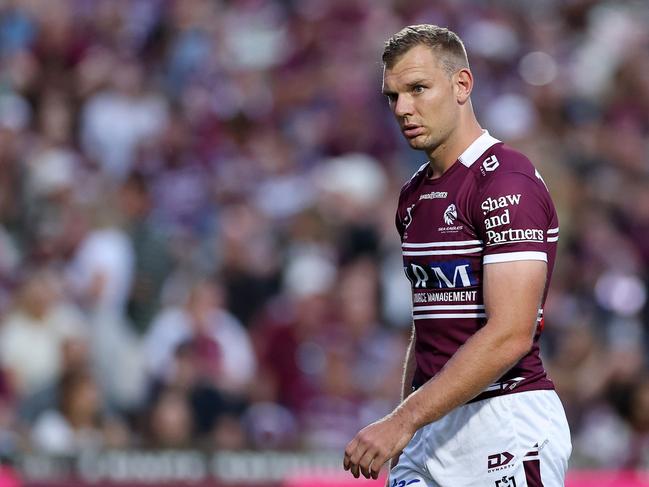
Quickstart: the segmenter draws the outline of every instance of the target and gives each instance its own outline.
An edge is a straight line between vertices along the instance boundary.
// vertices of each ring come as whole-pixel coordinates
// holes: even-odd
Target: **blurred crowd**
[[[94,448],[317,449],[342,448],[358,429],[392,409],[398,399],[402,362],[411,324],[409,285],[403,273],[394,216],[399,189],[426,157],[407,148],[380,92],[382,42],[405,25],[423,22],[449,26],[465,40],[476,81],[472,102],[485,129],[530,156],[550,187],[561,221],[560,251],[547,305],[543,349],[545,363],[566,407],[573,434],[573,465],[634,468],[649,465],[649,64],[649,8],[645,2],[393,0],[0,0],[0,456],[30,451],[67,455]]]

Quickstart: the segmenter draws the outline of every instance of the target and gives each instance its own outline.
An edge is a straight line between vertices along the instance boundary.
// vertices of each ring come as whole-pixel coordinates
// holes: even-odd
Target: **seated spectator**
[[[63,349],[67,342],[85,341],[87,334],[83,316],[77,308],[66,301],[62,293],[58,275],[51,271],[41,270],[31,275],[21,287],[14,309],[2,323],[0,331],[0,361],[8,373],[14,389],[19,398],[25,398],[43,389],[57,381],[63,365]]]
[[[142,411],[144,415],[158,406],[161,401],[167,401],[166,395],[171,391],[176,395],[183,395],[182,400],[188,404],[191,422],[190,435],[195,442],[204,444],[207,448],[217,446],[223,441],[237,443],[236,437],[244,437],[243,431],[240,425],[237,433],[231,428],[233,420],[237,420],[246,406],[246,398],[218,389],[209,377],[205,377],[205,372],[210,370],[204,368],[200,343],[195,340],[189,340],[179,344],[174,352],[172,364],[167,375],[154,379],[150,389],[150,397]]]
[[[105,414],[102,410],[102,399],[97,385],[91,374],[85,369],[68,371],[62,378],[59,385],[59,408],[48,410],[42,413],[34,424],[31,435],[32,445],[36,450],[51,454],[62,455],[78,454],[84,451],[128,446],[128,432],[122,422]]]
[[[255,372],[256,361],[248,334],[239,322],[221,307],[219,287],[211,280],[202,280],[194,285],[190,291],[186,304],[181,307],[170,307],[162,310],[155,319],[149,331],[145,336],[144,348],[150,374],[156,378],[168,378],[173,375],[174,354],[180,343],[191,342],[198,364],[198,371],[204,381],[219,389],[235,395],[244,393]]]
[[[147,413],[147,420],[145,426],[144,446],[155,449],[174,448],[182,448],[191,446],[193,428],[192,413],[188,399],[183,391],[170,387],[160,391]]]

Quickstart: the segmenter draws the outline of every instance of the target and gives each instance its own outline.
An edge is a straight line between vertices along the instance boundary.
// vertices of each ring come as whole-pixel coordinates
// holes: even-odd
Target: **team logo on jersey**
[[[499,161],[495,155],[493,155],[484,160],[482,166],[486,172],[492,172],[496,170],[499,165]]]
[[[517,487],[517,485],[514,477],[512,476],[508,477],[504,476],[503,477],[495,482],[495,487]]]
[[[405,209],[407,214],[403,221],[404,227],[406,230],[412,222],[413,218],[412,215],[412,211],[415,205],[416,204],[413,204]]]
[[[454,222],[457,218],[457,212],[456,207],[454,204],[450,204],[446,209],[443,216],[445,224],[448,225],[453,225]]]

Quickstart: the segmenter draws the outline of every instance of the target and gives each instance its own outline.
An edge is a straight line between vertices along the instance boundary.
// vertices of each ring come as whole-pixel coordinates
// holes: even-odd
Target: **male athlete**
[[[404,28],[385,43],[383,91],[406,139],[412,148],[424,151],[429,159],[401,190],[396,219],[402,243],[404,266],[413,291],[413,331],[404,369],[402,402],[391,414],[361,430],[345,448],[344,467],[354,475],[377,478],[382,464],[391,459],[393,464],[387,484],[392,487],[558,487],[563,485],[571,448],[570,435],[563,408],[539,358],[538,340],[543,327],[543,306],[554,264],[559,228],[555,209],[544,181],[527,158],[482,130],[473,112],[470,97],[474,82],[462,41],[454,32],[432,25],[417,25]]]

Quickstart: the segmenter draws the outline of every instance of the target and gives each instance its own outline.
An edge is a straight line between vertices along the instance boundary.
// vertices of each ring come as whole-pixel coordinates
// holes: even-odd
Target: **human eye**
[[[424,92],[425,88],[423,85],[419,84],[415,85],[414,84],[412,91],[416,94],[420,94]]]

